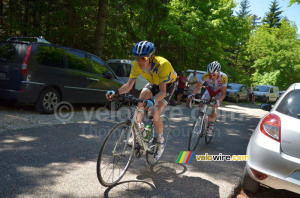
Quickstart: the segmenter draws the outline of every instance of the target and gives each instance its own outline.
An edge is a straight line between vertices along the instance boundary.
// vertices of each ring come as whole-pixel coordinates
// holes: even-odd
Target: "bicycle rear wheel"
[[[156,130],[153,127],[152,131],[151,136],[149,139],[149,145],[150,151],[146,151],[146,160],[149,165],[155,165],[161,159],[162,155],[159,157],[156,156],[157,150],[158,149],[157,134]],[[163,123],[163,134],[165,142],[164,153],[165,151],[170,131],[170,123],[169,119],[166,115],[162,115],[160,116]]]
[[[132,145],[135,145],[135,135],[131,127],[131,121],[124,121],[114,126],[108,134],[105,139],[98,156],[97,165],[97,176],[100,183],[104,186],[109,187],[115,185],[124,175],[128,168],[133,157],[134,150],[134,146],[128,145],[127,143],[129,138],[133,136]]]
[[[189,141],[188,146],[188,150],[190,151],[194,151],[196,148],[199,142],[199,141],[203,134],[204,126],[204,115],[199,115],[198,119],[194,122],[192,129],[190,133]]]

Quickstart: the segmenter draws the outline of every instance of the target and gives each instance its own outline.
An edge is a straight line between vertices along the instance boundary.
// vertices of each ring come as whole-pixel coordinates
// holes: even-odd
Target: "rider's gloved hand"
[[[106,96],[107,99],[111,101],[112,101],[112,100],[114,96],[118,96],[119,92],[117,88],[116,90],[113,90],[107,91]]]
[[[188,96],[188,100],[191,101],[196,97],[194,96],[196,95],[192,94]]]
[[[220,106],[220,101],[219,100],[215,100],[215,104],[214,107],[216,107],[216,108]]]
[[[147,108],[153,109],[155,102],[156,102],[155,97],[151,97],[151,98],[144,101],[144,107]]]

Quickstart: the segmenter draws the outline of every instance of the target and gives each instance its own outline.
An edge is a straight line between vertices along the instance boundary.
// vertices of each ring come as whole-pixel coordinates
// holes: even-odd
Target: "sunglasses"
[[[139,61],[146,61],[151,57],[149,56],[147,57],[136,57],[136,59],[134,60]]]

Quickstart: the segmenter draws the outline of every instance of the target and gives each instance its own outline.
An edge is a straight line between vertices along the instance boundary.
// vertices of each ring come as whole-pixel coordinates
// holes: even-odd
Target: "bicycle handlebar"
[[[142,102],[143,104],[144,100],[139,99],[133,96],[133,95],[128,94],[126,95],[121,95],[115,96],[115,98],[119,98],[118,97],[125,100],[132,102]]]
[[[205,104],[212,105],[212,106],[215,105],[215,102],[210,102],[205,100],[197,99],[194,98],[193,100],[197,102]]]

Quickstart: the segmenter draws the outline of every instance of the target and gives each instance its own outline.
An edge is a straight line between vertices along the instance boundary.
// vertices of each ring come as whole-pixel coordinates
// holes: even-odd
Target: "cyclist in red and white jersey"
[[[225,73],[221,72],[221,65],[219,62],[215,61],[210,63],[207,67],[207,73],[204,74],[201,81],[200,81],[194,89],[192,94],[190,95],[189,96],[189,100],[192,100],[198,92],[204,83],[205,81],[208,84],[207,89],[203,95],[201,99],[203,100],[210,101],[214,96],[215,101],[215,105],[213,106],[212,113],[209,123],[209,127],[207,133],[208,137],[213,135],[215,122],[217,118],[218,108],[226,96],[226,94],[228,79],[227,75]],[[202,113],[202,105],[204,104],[200,104],[200,113]]]

